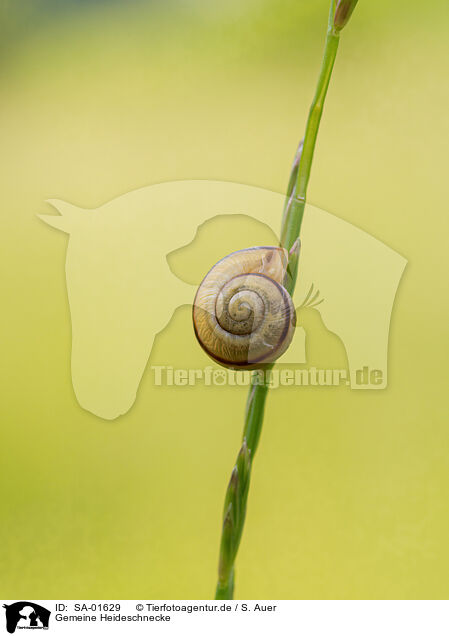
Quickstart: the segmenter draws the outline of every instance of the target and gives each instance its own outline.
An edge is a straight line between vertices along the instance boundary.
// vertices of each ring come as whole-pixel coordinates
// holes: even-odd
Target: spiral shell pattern
[[[198,288],[193,307],[193,318],[195,333],[200,344],[208,355],[223,366],[236,369],[248,369],[262,367],[278,358],[288,347],[292,339],[296,320],[295,310],[290,295],[282,285],[288,260],[288,255],[285,249],[277,247],[254,247],[232,253],[221,260],[209,271]]]

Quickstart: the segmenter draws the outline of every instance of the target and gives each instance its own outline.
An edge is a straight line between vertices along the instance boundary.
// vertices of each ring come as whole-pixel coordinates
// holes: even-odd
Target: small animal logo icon
[[[6,630],[11,634],[15,632],[16,628],[23,629],[48,629],[51,612],[47,609],[33,602],[27,601],[20,601],[9,605],[4,604],[6,616]]]

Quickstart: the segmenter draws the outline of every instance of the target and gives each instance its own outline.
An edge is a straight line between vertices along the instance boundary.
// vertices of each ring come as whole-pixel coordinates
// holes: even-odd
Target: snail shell
[[[254,247],[235,252],[225,257],[212,267],[201,283],[196,294],[193,307],[193,320],[196,337],[204,350],[213,360],[226,367],[237,369],[250,369],[259,368],[277,359],[287,348],[292,340],[296,319],[295,311],[290,295],[282,285],[288,261],[288,252],[282,247]]]

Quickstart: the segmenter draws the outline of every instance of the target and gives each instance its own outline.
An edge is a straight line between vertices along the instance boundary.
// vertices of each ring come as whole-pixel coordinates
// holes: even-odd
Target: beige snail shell
[[[296,316],[291,297],[283,285],[288,259],[287,250],[279,247],[253,247],[232,253],[219,261],[207,274],[198,288],[193,305],[193,319],[195,334],[204,351],[216,362],[226,367],[236,369],[251,369],[260,368],[272,362],[285,352],[292,339],[296,322]]]

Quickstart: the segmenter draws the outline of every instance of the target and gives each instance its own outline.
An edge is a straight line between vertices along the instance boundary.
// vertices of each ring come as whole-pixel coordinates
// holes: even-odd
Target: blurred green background
[[[24,1],[2,3],[0,80],[2,329],[0,594],[5,598],[183,599],[210,598],[214,593],[223,493],[240,441],[246,389],[237,387],[176,390],[154,387],[150,371],[146,372],[133,410],[113,423],[100,420],[77,406],[70,379],[71,334],[64,271],[67,237],[42,226],[34,215],[50,211],[44,201],[54,196],[92,208],[134,188],[162,181],[193,178],[237,181],[282,192],[286,186],[292,157],[303,130],[320,63],[328,6],[327,0],[123,1]],[[238,560],[236,593],[238,598],[447,598],[449,592],[448,429],[446,411],[448,300],[442,295],[447,285],[447,105],[448,2],[361,0],[342,39],[317,146],[309,195],[310,202],[362,228],[405,256],[409,262],[397,296],[390,333],[389,388],[379,392],[338,389],[280,389],[270,393],[263,436],[254,469],[246,527]],[[186,340],[185,352],[173,351],[168,329],[158,339],[152,364],[186,364],[186,352],[206,364],[193,339],[188,308],[178,310],[170,327]],[[316,357],[326,358],[328,341],[317,329],[313,343]]]

